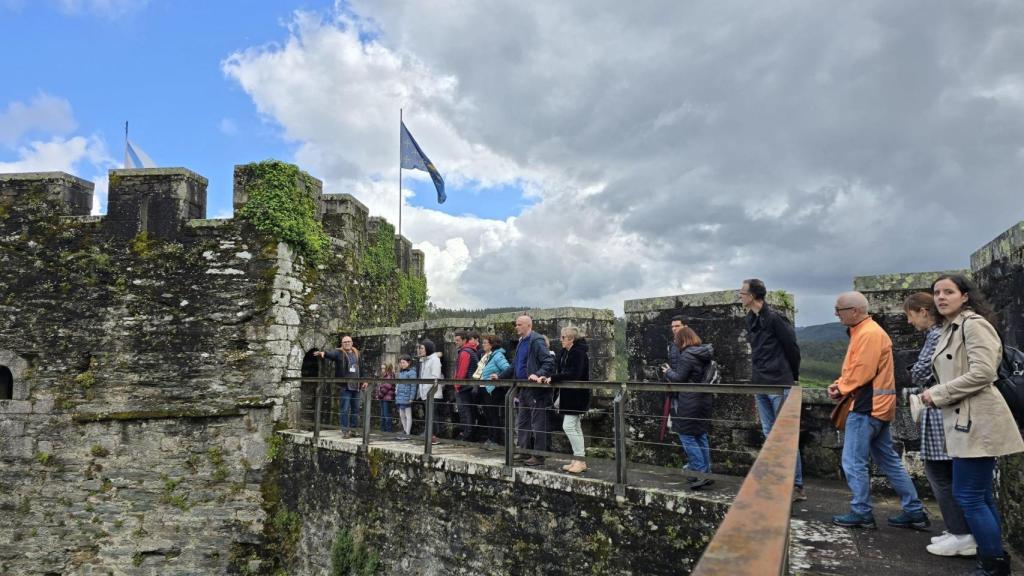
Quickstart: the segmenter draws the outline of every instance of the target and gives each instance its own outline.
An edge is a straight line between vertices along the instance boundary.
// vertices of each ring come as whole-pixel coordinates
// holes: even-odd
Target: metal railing
[[[787,573],[788,560],[790,512],[799,436],[802,395],[800,387],[793,387],[757,459],[745,479],[730,509],[692,574],[698,576],[758,576]]]
[[[433,458],[436,406],[475,410],[480,404],[456,403],[444,398],[434,398],[439,386],[481,387],[491,385],[506,388],[500,427],[504,441],[504,473],[514,474],[517,454],[566,457],[567,454],[516,447],[516,397],[526,389],[566,390],[583,388],[614,391],[611,413],[598,414],[612,417],[612,438],[591,435],[587,438],[601,442],[611,441],[614,464],[614,491],[624,497],[632,468],[639,466],[631,462],[629,446],[641,444],[679,448],[678,444],[630,439],[628,421],[660,416],[628,412],[629,401],[636,395],[651,393],[699,392],[715,394],[781,394],[789,389],[789,395],[769,435],[748,472],[729,511],[692,573],[701,576],[762,576],[768,574],[784,574],[788,567],[789,521],[799,437],[802,395],[799,386],[747,384],[725,384],[625,382],[564,382],[545,384],[523,380],[486,381],[317,377],[300,377],[303,387],[313,387],[312,426],[315,447],[321,435],[324,404],[332,405],[338,397],[331,392],[352,383],[360,384],[359,397],[361,406],[360,451],[368,451],[372,434],[372,391],[380,383],[428,385],[423,418],[412,422],[423,425],[423,461],[428,464]],[[718,475],[687,470],[678,472],[688,477],[714,478]],[[733,426],[752,423],[708,419],[709,422],[727,423]],[[713,447],[712,452],[736,452]],[[492,421],[483,428],[496,429]],[[446,442],[462,443],[445,438]]]
[[[562,390],[571,389],[612,390],[611,413],[591,409],[587,417],[612,416],[612,437],[591,435],[584,438],[610,447],[614,462],[614,480],[616,494],[624,495],[631,471],[630,446],[679,448],[679,444],[629,438],[629,421],[641,421],[646,418],[663,418],[659,415],[628,412],[629,401],[637,395],[651,393],[699,392],[717,394],[781,394],[790,387],[784,385],[675,383],[625,382],[607,382],[595,381],[542,384],[526,380],[501,380],[491,381],[469,380],[399,379],[324,377],[300,377],[304,388],[312,387],[312,412],[303,411],[311,416],[314,443],[320,439],[324,421],[323,406],[342,406],[337,389],[352,384],[359,384],[360,424],[358,428],[361,450],[367,450],[373,434],[372,421],[382,419],[372,415],[373,390],[380,383],[430,385],[424,403],[423,418],[413,420],[413,425],[423,425],[423,460],[428,463],[433,457],[433,433],[437,428],[437,407],[442,406],[449,415],[449,410],[476,410],[485,405],[454,402],[446,398],[434,398],[439,386],[455,386],[478,388],[490,385],[506,388],[503,405],[504,413],[500,426],[503,441],[505,473],[511,475],[516,465],[517,455],[568,457],[567,453],[516,446],[516,403],[518,394],[529,389]],[[686,469],[686,477],[717,477],[712,475]],[[484,425],[472,424],[475,429],[494,429],[498,423],[490,422]],[[558,411],[553,406],[545,406],[533,410]],[[710,452],[735,452],[725,449],[712,447]],[[545,434],[557,434],[561,431],[548,428]],[[448,443],[461,441],[444,438],[443,442]],[[338,426],[343,418],[339,413]]]

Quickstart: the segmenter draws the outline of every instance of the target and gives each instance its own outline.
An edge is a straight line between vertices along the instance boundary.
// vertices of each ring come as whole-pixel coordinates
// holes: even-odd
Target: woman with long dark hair
[[[940,536],[933,537],[927,552],[942,556],[973,556],[976,552],[976,544],[960,507],[953,496],[953,469],[952,458],[947,453],[941,408],[925,407],[920,417],[920,451],[926,475],[939,506],[946,529]],[[908,296],[903,303],[903,309],[909,323],[917,330],[925,333],[925,342],[914,365],[908,368],[914,387],[908,389],[908,393],[918,394],[936,384],[932,369],[932,359],[942,332],[942,318],[938,313],[931,293],[920,292]]]
[[[1010,575],[1010,558],[1002,546],[1000,520],[993,496],[993,476],[996,457],[1024,451],[1024,442],[1006,402],[993,385],[1001,357],[1001,340],[994,326],[995,316],[983,294],[964,275],[941,275],[931,286],[936,307],[943,320],[942,332],[933,357],[933,371],[938,383],[921,394],[924,405],[942,407],[947,451],[953,460],[953,494],[977,543],[978,564],[973,576]]]

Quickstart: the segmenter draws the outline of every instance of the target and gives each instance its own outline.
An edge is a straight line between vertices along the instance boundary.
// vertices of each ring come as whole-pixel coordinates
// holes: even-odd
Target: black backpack
[[[1024,428],[1024,352],[1012,347],[1004,346],[1001,361],[997,370],[998,377],[994,384],[1005,400],[1019,428]]]

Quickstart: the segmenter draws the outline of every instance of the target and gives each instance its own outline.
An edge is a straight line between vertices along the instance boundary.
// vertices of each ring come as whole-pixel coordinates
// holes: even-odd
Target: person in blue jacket
[[[400,382],[396,385],[395,400],[404,434],[397,437],[396,440],[409,440],[411,435],[412,419],[412,406],[417,390],[417,384],[404,384]],[[399,359],[399,380],[416,378],[416,371],[411,356],[407,355],[402,355]]]
[[[505,398],[508,388],[503,386],[498,386],[492,383],[483,387],[482,403],[484,407],[485,427],[487,438],[483,447],[488,450],[494,450],[498,445],[503,443],[503,413]],[[510,367],[506,358],[500,337],[492,334],[483,336],[482,344],[485,354],[479,362],[479,375],[474,374],[475,378],[482,380],[491,380],[491,376],[500,374]]]

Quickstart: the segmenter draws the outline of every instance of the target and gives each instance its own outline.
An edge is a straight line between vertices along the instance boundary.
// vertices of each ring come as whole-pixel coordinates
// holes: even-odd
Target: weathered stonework
[[[0,175],[0,312],[0,369],[11,378],[11,398],[0,405],[0,573],[133,574],[268,572],[273,569],[267,514],[274,507],[264,493],[264,473],[274,429],[297,421],[300,396],[297,382],[285,380],[299,375],[309,350],[326,346],[343,323],[350,329],[403,319],[388,280],[364,280],[355,247],[366,239],[368,228],[339,229],[351,242],[338,241],[324,263],[314,268],[285,245],[258,233],[244,220],[204,220],[206,179],[184,169],[112,170],[108,217],[90,217],[92,184],[65,174]],[[236,207],[244,206],[247,167],[236,168]],[[318,187],[304,190],[318,200]]]
[[[321,438],[317,449],[310,438],[284,433],[286,442],[281,451],[280,474],[277,486],[288,512],[301,518],[300,537],[286,568],[297,574],[329,574],[331,546],[340,527],[356,534],[379,554],[383,575],[559,575],[563,574],[672,575],[689,572],[728,508],[727,498],[634,487],[628,488],[624,497],[616,497],[612,483],[540,471],[520,471],[514,479],[504,475],[497,461],[444,457],[424,466],[415,450],[371,447],[368,457],[357,453],[355,443]]]

